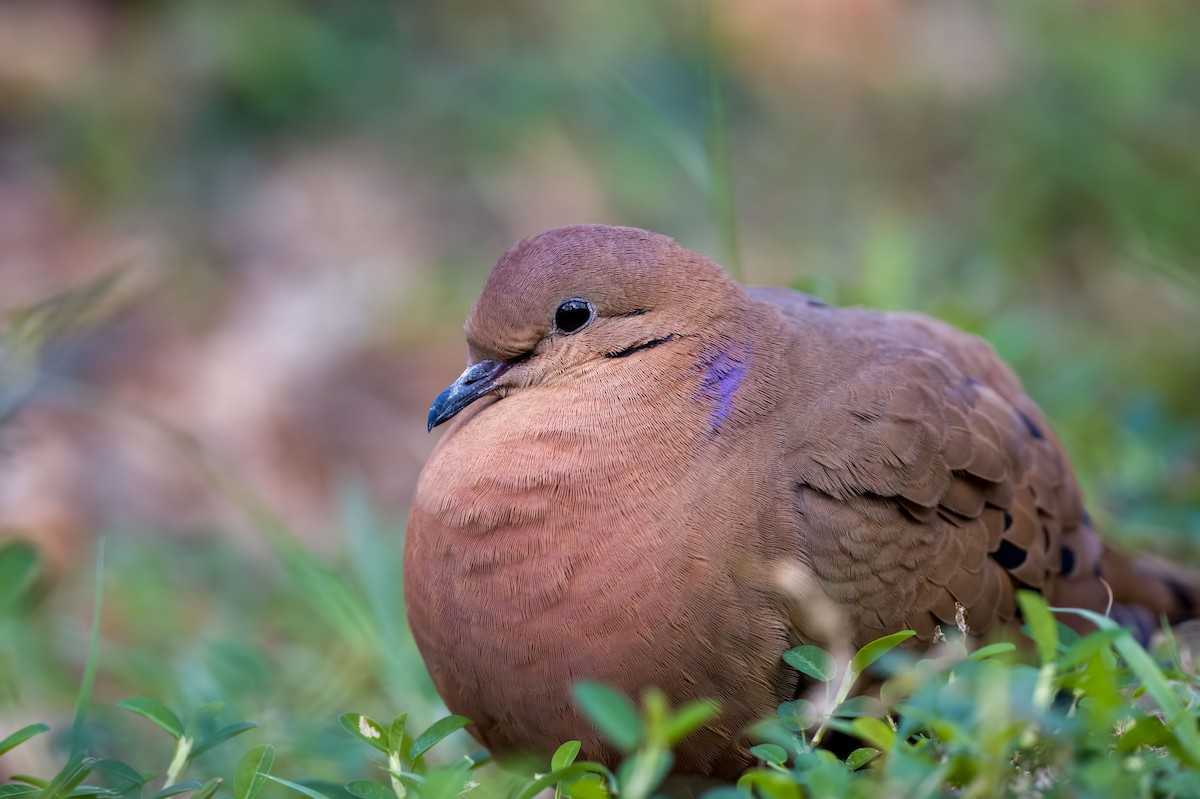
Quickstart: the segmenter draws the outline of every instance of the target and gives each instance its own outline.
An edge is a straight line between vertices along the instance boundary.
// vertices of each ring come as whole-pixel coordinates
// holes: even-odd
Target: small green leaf
[[[610,786],[616,784],[616,777],[607,768],[600,764],[589,762],[577,762],[565,768],[535,778],[525,785],[516,795],[513,799],[532,799],[544,790],[561,782],[589,773],[597,774],[603,777]]]
[[[184,736],[193,741],[198,741],[205,731],[215,725],[216,715],[224,708],[225,702],[215,701],[204,704],[197,708],[184,727]]]
[[[644,799],[651,796],[668,773],[674,760],[672,752],[666,749],[643,748],[622,762],[617,772],[619,789],[619,795],[625,799]]]
[[[1030,636],[1034,641],[1042,663],[1049,663],[1057,655],[1058,637],[1057,622],[1042,596],[1032,591],[1021,590],[1017,592],[1016,598]]]
[[[0,755],[1,755],[13,749],[31,738],[50,730],[48,725],[41,723],[35,723],[22,728],[13,733],[0,741]]]
[[[580,752],[581,746],[581,742],[577,740],[572,740],[564,743],[558,747],[551,760],[551,771],[557,771],[565,768],[573,763]]]
[[[77,756],[71,760],[45,785],[40,794],[40,799],[64,799],[74,791],[91,771],[97,759]]]
[[[388,732],[377,722],[363,714],[355,713],[344,713],[339,716],[339,720],[344,729],[353,736],[377,749],[385,754],[389,752],[389,739]]]
[[[274,759],[274,747],[268,744],[262,744],[251,749],[242,757],[235,771],[234,792],[234,799],[254,799],[267,781]]]
[[[861,673],[885,654],[915,635],[915,631],[905,630],[882,637],[865,645],[852,657],[850,669],[856,673]]]
[[[198,743],[192,748],[189,758],[193,758],[234,737],[257,727],[257,723],[249,721],[242,721],[227,726],[214,733],[202,742]]]
[[[205,786],[198,781],[194,780],[187,780],[162,789],[151,795],[148,799],[163,799],[183,793],[200,790]]]
[[[274,782],[289,788],[302,794],[311,799],[331,799],[327,795],[309,787],[295,782],[267,774],[266,778]]]
[[[700,799],[750,799],[752,793],[733,786],[723,785],[717,787],[711,788],[701,795]]]
[[[1059,656],[1058,667],[1065,670],[1084,663],[1090,660],[1099,653],[1112,649],[1116,640],[1127,634],[1127,630],[1123,629],[1098,630],[1082,637],[1069,646],[1065,652]]]
[[[183,724],[176,714],[159,701],[146,697],[134,697],[117,702],[117,706],[148,719],[169,733],[176,739],[183,735]]]
[[[800,645],[785,652],[782,657],[788,665],[806,675],[821,682],[829,682],[836,674],[836,664],[832,655],[821,648],[813,645]]]
[[[646,738],[657,743],[666,738],[662,734],[662,727],[669,714],[669,703],[665,693],[656,688],[650,688],[643,693],[642,700],[641,718],[643,727],[646,732]]]
[[[712,700],[701,700],[688,705],[667,719],[663,731],[668,745],[674,745],[691,733],[698,729],[718,715],[719,711],[719,704]]]
[[[471,724],[471,719],[458,715],[451,715],[436,721],[413,742],[409,755],[411,760],[415,760],[451,734]]]
[[[845,763],[848,769],[852,771],[859,769],[878,756],[882,751],[871,747],[861,747],[851,752],[846,758]]]
[[[13,774],[10,779],[15,782],[20,782],[41,788],[46,787],[49,783],[49,781],[28,775],[20,774]]]
[[[776,714],[784,726],[793,731],[807,730],[816,723],[816,711],[811,701],[801,699],[780,703]]]
[[[380,783],[370,780],[361,779],[350,782],[344,786],[347,791],[360,799],[395,799],[395,794],[388,788]]]
[[[629,751],[635,748],[642,736],[641,726],[633,705],[621,694],[609,686],[592,682],[582,682],[575,685],[574,694],[576,702],[598,730],[622,750]]]
[[[426,780],[420,791],[421,799],[458,799],[463,794],[465,785],[469,777],[468,769],[459,763],[454,766],[435,769],[426,774]]]
[[[142,774],[123,762],[111,759],[97,760],[94,766],[94,770],[110,774],[126,781],[132,786],[141,787],[146,781]]]
[[[865,717],[854,719],[849,725],[849,729],[861,739],[885,752],[891,750],[895,737],[895,731],[884,722],[876,718]]]
[[[222,779],[218,777],[214,777],[205,782],[201,787],[190,799],[211,799],[222,783]]]
[[[1158,716],[1147,716],[1140,718],[1120,736],[1116,751],[1123,754],[1130,754],[1143,747],[1165,748],[1173,744],[1171,731]]]
[[[786,763],[787,759],[787,753],[784,748],[775,744],[759,744],[750,748],[750,753],[756,757],[768,763],[781,765]]]
[[[974,660],[982,660],[994,657],[1003,654],[1013,652],[1017,649],[1014,644],[1010,642],[997,642],[982,647],[970,653],[970,658]]]
[[[0,786],[0,799],[6,799],[9,797],[21,797],[30,796],[39,792],[41,788],[31,785],[7,784]]]
[[[842,702],[832,711],[831,715],[840,718],[848,718],[866,716],[879,716],[882,711],[879,701],[870,696],[860,695],[849,698]]]
[[[801,790],[792,774],[782,773],[777,767],[770,769],[753,769],[744,773],[737,781],[737,787],[742,790],[748,791],[751,796],[760,796],[764,799],[802,799]],[[832,794],[823,792],[816,795],[825,796]],[[818,777],[817,785],[821,783]]]
[[[561,786],[563,795],[567,796],[571,799],[612,799],[612,795],[603,779],[595,774],[586,774],[572,780],[565,786]]]
[[[406,711],[395,716],[388,730],[386,738],[389,756],[404,762],[409,762],[409,752],[412,746],[412,741],[406,730],[408,715]],[[411,760],[415,760],[417,756],[413,755]]]

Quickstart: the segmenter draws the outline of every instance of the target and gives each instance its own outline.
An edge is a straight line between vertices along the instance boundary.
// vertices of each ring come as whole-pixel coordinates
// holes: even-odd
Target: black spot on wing
[[[1175,580],[1168,578],[1167,585],[1180,608],[1184,612],[1189,615],[1194,615],[1195,609],[1195,604],[1192,597],[1185,587]]]
[[[1073,550],[1067,546],[1061,547],[1061,572],[1064,576],[1068,576],[1074,570],[1075,564],[1075,555]]]
[[[1007,540],[1002,540],[998,549],[992,556],[1005,570],[1010,571],[1020,567],[1027,558],[1027,551]]]
[[[1034,438],[1040,440],[1046,438],[1038,425],[1024,413],[1018,410],[1017,413],[1029,433]]]

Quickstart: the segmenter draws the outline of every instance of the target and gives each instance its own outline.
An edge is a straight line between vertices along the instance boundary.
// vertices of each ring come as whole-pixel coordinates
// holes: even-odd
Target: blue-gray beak
[[[455,382],[438,395],[431,407],[428,419],[428,431],[449,420],[480,397],[492,392],[495,388],[495,381],[513,365],[511,361],[484,360],[468,367]]]

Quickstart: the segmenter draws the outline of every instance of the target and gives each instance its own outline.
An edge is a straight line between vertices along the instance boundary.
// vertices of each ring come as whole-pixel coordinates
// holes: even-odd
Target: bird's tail
[[[1197,618],[1200,610],[1200,574],[1159,558],[1146,555],[1131,555],[1105,545],[1100,560],[1100,575],[1112,592],[1111,616],[1121,623],[1134,629],[1140,639],[1147,641],[1160,627],[1160,619],[1164,617],[1173,625]]]

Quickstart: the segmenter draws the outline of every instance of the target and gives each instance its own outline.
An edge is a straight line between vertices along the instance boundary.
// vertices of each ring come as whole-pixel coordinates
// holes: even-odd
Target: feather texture
[[[413,633],[447,706],[475,720],[474,732],[490,748],[550,751],[565,740],[579,738],[586,756],[613,763],[618,755],[579,715],[568,698],[575,680],[601,680],[631,694],[659,685],[676,704],[706,696],[722,702],[722,718],[682,742],[675,761],[678,772],[730,776],[750,762],[742,732],[798,692],[797,677],[779,658],[790,645],[840,635],[853,646],[908,627],[925,643],[964,615],[971,632],[980,634],[1014,622],[1016,588],[1040,590],[1050,602],[1104,611],[1110,599],[1177,620],[1192,616],[1199,596],[1194,575],[1145,560],[1133,560],[1106,547],[1085,517],[1071,465],[1040,411],[985,342],[925,316],[832,308],[797,291],[740,288],[717,265],[661,236],[628,228],[577,225],[518,243],[495,266],[466,324],[470,368],[431,411],[431,425],[457,414],[422,473],[409,516],[404,592]],[[571,333],[555,328],[555,309],[568,300],[588,303],[589,322]],[[802,588],[780,589],[785,572]]]

